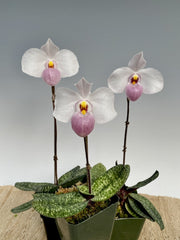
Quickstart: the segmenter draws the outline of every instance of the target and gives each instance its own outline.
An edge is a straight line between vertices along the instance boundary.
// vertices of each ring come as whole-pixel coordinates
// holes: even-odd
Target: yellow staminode
[[[134,74],[133,76],[133,80],[135,80],[135,81],[139,79],[137,78],[139,78],[137,74]]]
[[[87,111],[88,105],[86,101],[82,101],[80,104],[81,113],[84,115],[85,115]]]
[[[53,68],[54,66],[54,65],[53,61],[49,61],[48,66],[48,67]]]
[[[132,78],[131,84],[132,83],[134,86],[136,84],[139,78],[137,74],[134,74]]]
[[[81,104],[81,108],[83,108],[83,109],[87,107],[87,105],[86,101],[82,101]]]

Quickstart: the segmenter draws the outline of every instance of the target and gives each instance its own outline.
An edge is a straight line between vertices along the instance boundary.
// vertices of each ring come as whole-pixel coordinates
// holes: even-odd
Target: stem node
[[[125,161],[127,146],[126,147],[127,141],[127,135],[128,125],[130,124],[129,119],[129,100],[127,97],[127,115],[125,125],[124,141],[123,151],[122,149],[123,153],[123,166],[125,166]]]
[[[58,161],[57,152],[57,123],[55,117],[54,119],[54,158],[53,156],[54,162],[54,184],[58,185],[57,167],[57,159]],[[52,95],[52,99],[53,111],[55,108],[55,86],[53,86],[51,87]]]

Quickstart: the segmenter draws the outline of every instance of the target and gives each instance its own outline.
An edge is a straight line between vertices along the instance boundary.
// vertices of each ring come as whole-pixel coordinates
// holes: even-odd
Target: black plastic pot
[[[114,225],[112,233],[111,240],[138,240],[140,233],[144,224],[145,220],[144,218],[121,218],[114,221]]]
[[[46,233],[47,239],[48,240],[61,240],[56,224],[55,219],[46,217],[41,215],[40,215],[43,221]]]
[[[75,225],[71,224],[68,223],[64,218],[60,218],[56,219],[57,226],[62,240],[110,240],[112,231],[117,207],[117,203],[115,203],[93,216],[81,223]]]

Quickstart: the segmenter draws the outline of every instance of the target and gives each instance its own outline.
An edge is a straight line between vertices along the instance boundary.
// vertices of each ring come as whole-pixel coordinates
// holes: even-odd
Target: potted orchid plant
[[[74,53],[69,50],[61,50],[49,39],[40,49],[32,48],[26,51],[22,58],[22,71],[29,75],[36,77],[42,77],[47,84],[51,86],[54,124],[54,183],[17,182],[15,186],[22,190],[35,192],[32,200],[26,203],[12,209],[12,213],[18,213],[26,210],[32,207],[40,214],[44,221],[46,227],[48,239],[56,239],[71,240],[80,240],[86,238],[86,240],[110,240],[122,239],[125,240],[134,240],[138,239],[140,231],[146,218],[159,224],[161,229],[164,228],[162,220],[158,212],[149,200],[137,193],[137,189],[149,183],[158,177],[157,171],[149,178],[131,187],[126,186],[126,181],[130,172],[130,166],[125,163],[127,144],[127,133],[129,122],[129,109],[130,101],[135,101],[144,93],[152,94],[160,91],[163,87],[163,78],[159,71],[151,68],[142,69],[146,64],[142,52],[135,55],[130,61],[127,67],[116,69],[110,76],[108,80],[108,87],[103,87],[91,92],[92,84],[83,78],[75,84],[78,92],[62,87],[55,90],[55,85],[59,82],[61,78],[73,76],[78,72],[79,66],[78,61]],[[123,154],[123,161],[121,165],[117,163],[111,168],[107,170],[103,164],[99,163],[91,167],[89,158],[88,147],[88,136],[93,130],[96,123],[102,124],[114,119],[117,114],[114,107],[114,93],[120,93],[126,90],[127,100],[127,115],[125,128]],[[57,120],[61,122],[71,122],[72,129],[79,137],[83,138],[86,163],[84,168],[77,166],[58,178],[57,169]],[[49,233],[48,228],[48,224],[55,228]],[[59,233],[54,237],[56,229],[55,222]],[[127,226],[129,230],[123,230]],[[132,225],[136,230],[132,231]]]
[[[152,176],[145,180],[137,183],[136,185],[129,187],[125,185],[120,189],[117,193],[119,200],[118,208],[113,230],[111,240],[116,240],[120,239],[127,240],[134,240],[138,239],[139,235],[144,223],[144,220],[147,219],[151,221],[156,221],[159,225],[162,231],[164,229],[164,225],[162,219],[160,215],[153,205],[148,199],[143,196],[138,194],[137,191],[139,188],[144,186],[154,180],[159,176],[159,172],[155,170],[155,172]],[[108,79],[108,85],[111,90],[115,93],[121,93],[125,91],[127,99],[127,113],[125,125],[124,141],[123,152],[123,165],[125,165],[126,158],[127,142],[127,134],[129,123],[130,102],[133,102],[139,99],[142,93],[149,94],[153,94],[159,92],[163,89],[164,83],[162,75],[159,71],[153,68],[144,68],[146,64],[146,61],[143,56],[143,52],[139,52],[131,58],[128,64],[128,67],[122,67],[114,70]]]

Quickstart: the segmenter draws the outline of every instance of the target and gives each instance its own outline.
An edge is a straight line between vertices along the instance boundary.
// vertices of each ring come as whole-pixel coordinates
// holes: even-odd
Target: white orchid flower
[[[57,89],[56,96],[55,109],[53,114],[56,119],[62,122],[67,122],[71,121],[72,128],[78,135],[82,137],[86,137],[94,128],[95,123],[105,123],[113,119],[117,114],[114,108],[114,94],[110,89],[105,87],[99,88],[95,91],[91,93],[92,84],[91,84],[83,78],[79,82],[75,84],[79,92],[76,92],[70,89],[62,88]]]
[[[134,101],[138,99],[142,94],[142,93],[149,94],[153,94],[158,92],[162,90],[164,85],[163,78],[160,72],[154,68],[150,68],[142,69],[146,66],[146,62],[143,56],[143,52],[140,52],[138,53],[132,57],[128,64],[128,67],[125,67],[119,68],[114,71],[113,72],[108,79],[108,85],[111,90],[116,93],[121,93],[125,90],[127,96],[129,100]]]
[[[74,75],[78,72],[79,68],[79,64],[77,58],[74,53],[69,50],[64,49],[60,50],[59,49],[52,41],[51,39],[48,39],[46,43],[40,49],[36,48],[32,48],[27,50],[22,57],[21,66],[22,64],[22,71],[27,74],[34,77],[40,78],[42,77],[46,83],[52,86],[56,85],[60,80],[62,78],[64,78],[69,77]]]

